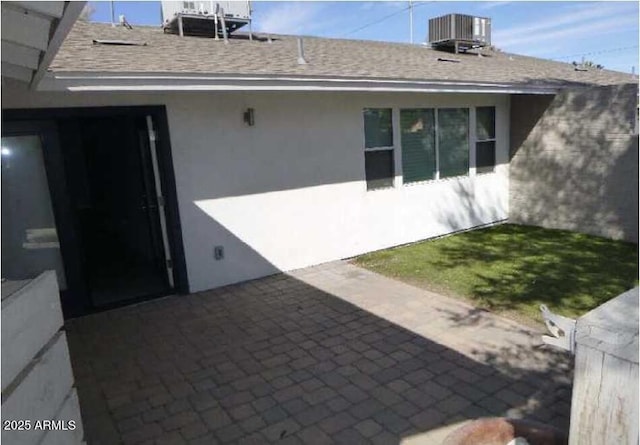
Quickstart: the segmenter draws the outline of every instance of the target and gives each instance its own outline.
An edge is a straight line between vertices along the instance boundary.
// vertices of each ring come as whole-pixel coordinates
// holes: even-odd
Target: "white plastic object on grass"
[[[530,445],[528,441],[525,438],[519,437],[513,439],[505,445]]]

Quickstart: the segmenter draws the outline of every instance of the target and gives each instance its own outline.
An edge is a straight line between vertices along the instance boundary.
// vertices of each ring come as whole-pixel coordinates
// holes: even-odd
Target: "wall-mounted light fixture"
[[[243,115],[243,119],[246,124],[250,126],[254,126],[255,122],[254,121],[254,109],[252,108],[247,108]]]

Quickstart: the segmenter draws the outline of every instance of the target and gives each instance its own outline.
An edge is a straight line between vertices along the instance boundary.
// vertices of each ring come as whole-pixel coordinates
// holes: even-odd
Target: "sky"
[[[458,13],[492,18],[492,44],[503,51],[566,62],[590,60],[611,70],[639,73],[639,3],[635,1],[606,2],[558,1],[475,1],[465,2],[443,1],[413,1],[413,44],[422,44],[426,41],[428,19],[450,13]],[[252,1],[253,31],[260,32],[411,43],[409,1]],[[161,25],[161,2],[115,1],[114,5],[115,15],[123,14],[132,25]],[[95,10],[91,16],[91,21],[110,22],[110,2],[88,2]]]

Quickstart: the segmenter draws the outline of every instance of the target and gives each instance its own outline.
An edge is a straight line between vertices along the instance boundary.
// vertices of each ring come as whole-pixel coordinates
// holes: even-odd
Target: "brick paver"
[[[507,416],[533,419],[567,429],[571,390],[571,364],[568,357],[539,348],[541,333],[461,303],[384,277],[341,261],[192,295],[170,297],[69,321],[67,330],[88,444],[184,443],[188,444],[241,443],[438,443],[445,432],[460,421],[485,416]]]

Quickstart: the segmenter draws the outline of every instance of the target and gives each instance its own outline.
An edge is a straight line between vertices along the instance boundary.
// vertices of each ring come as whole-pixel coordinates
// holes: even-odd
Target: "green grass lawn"
[[[632,287],[638,284],[638,247],[634,244],[564,231],[505,224],[363,255],[353,260],[355,264],[396,279],[443,294],[468,300],[474,305],[526,321],[542,322],[538,306],[544,302],[553,312],[576,318]]]

